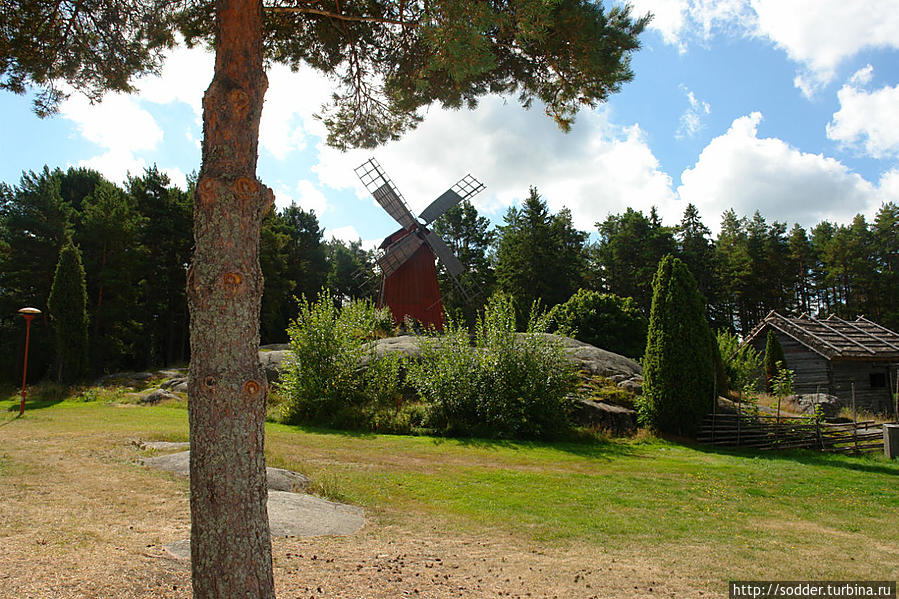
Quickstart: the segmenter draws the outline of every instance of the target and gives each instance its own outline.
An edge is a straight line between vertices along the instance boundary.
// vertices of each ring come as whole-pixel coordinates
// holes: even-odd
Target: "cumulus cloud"
[[[683,50],[692,40],[702,44],[718,33],[767,39],[800,66],[794,82],[808,97],[833,80],[838,66],[845,60],[864,50],[879,48],[899,49],[899,14],[894,0],[868,0],[864,2],[846,2],[842,0],[794,0],[787,2],[780,0],[634,0],[638,13],[651,11],[656,15],[650,27],[657,29],[667,43],[678,45]]]
[[[670,177],[662,171],[639,125],[620,127],[611,123],[605,110],[582,113],[569,134],[564,134],[539,110],[527,110],[496,97],[487,97],[472,111],[452,111],[433,108],[417,130],[375,152],[377,159],[391,177],[416,214],[468,172],[486,184],[486,190],[472,200],[481,212],[497,216],[526,197],[530,186],[535,186],[554,211],[566,206],[571,209],[575,226],[590,231],[595,222],[631,206],[642,210],[674,203]],[[354,190],[359,198],[368,198],[368,194],[356,179],[353,169],[367,159],[372,153],[359,150],[345,153],[319,146],[319,162],[313,169],[323,184],[336,189]]]
[[[872,184],[835,159],[816,154],[804,153],[777,138],[759,138],[758,127],[763,115],[755,112],[735,119],[727,132],[711,141],[700,155],[696,164],[683,172],[678,193],[682,200],[697,205],[712,230],[717,230],[719,222],[714,222],[724,210],[732,207],[739,215],[749,215],[758,210],[768,219],[811,225],[826,219],[845,223],[856,213],[872,214],[888,191]]]
[[[313,118],[313,114],[319,112],[321,105],[328,100],[332,85],[325,76],[305,67],[294,73],[284,65],[273,65],[268,73],[269,87],[266,97],[260,127],[260,147],[279,160],[284,160],[291,152],[304,150],[307,146],[309,135],[320,137],[325,135],[324,127],[319,120]]]
[[[151,114],[139,106],[134,97],[118,93],[106,95],[102,102],[93,104],[81,94],[74,94],[60,105],[60,114],[64,118],[74,122],[81,136],[105,150],[102,154],[82,161],[78,165],[96,169],[110,179],[119,182],[123,181],[128,173],[137,174],[146,166],[145,160],[136,156],[139,151],[155,149],[163,138],[163,132]]]
[[[838,92],[840,110],[833,114],[833,119],[827,126],[827,137],[853,147],[863,148],[866,153],[875,158],[883,158],[899,154],[899,113],[896,109],[899,104],[899,85],[892,87],[886,86],[870,93],[860,87],[870,82],[873,72],[870,65],[855,74]]]
[[[686,93],[689,105],[680,118],[680,125],[675,135],[676,138],[681,139],[687,137],[692,137],[704,127],[703,118],[711,113],[711,109],[710,104],[697,99],[692,91],[688,90],[685,86],[681,86],[681,90]]]
[[[328,200],[324,194],[313,182],[306,179],[303,179],[296,182],[292,188],[282,184],[275,187],[276,206],[282,209],[287,207],[294,203],[306,211],[314,211],[317,216],[321,216],[328,208]]]
[[[166,52],[162,72],[157,76],[148,76],[139,80],[136,86],[142,99],[159,104],[178,102],[188,105],[196,116],[196,124],[201,124],[202,108],[202,97],[213,77],[214,59],[213,54],[199,47],[189,49],[180,45]]]

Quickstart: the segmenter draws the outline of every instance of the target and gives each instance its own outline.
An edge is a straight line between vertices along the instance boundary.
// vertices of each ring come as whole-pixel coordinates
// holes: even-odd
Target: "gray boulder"
[[[269,490],[296,493],[305,493],[311,481],[306,475],[278,468],[266,467],[266,476]],[[189,462],[190,450],[161,456],[144,458],[141,462],[145,465],[181,476],[189,476],[190,467]]]
[[[572,363],[591,374],[609,377],[616,381],[627,380],[638,380],[634,378],[642,374],[642,366],[635,361],[625,357],[571,338],[553,334],[539,334],[544,338],[559,343]],[[389,354],[400,353],[414,360],[420,357],[422,349],[422,338],[415,335],[401,335],[372,341],[370,347],[379,358]],[[270,351],[260,351],[259,356],[270,382],[278,379],[285,360],[290,353],[289,349],[281,350],[275,349]],[[366,364],[370,355],[366,352],[362,360],[362,367]]]
[[[118,372],[102,376],[95,381],[95,386],[104,386],[113,384],[118,385],[135,386],[153,377],[153,374],[148,372]]]
[[[642,378],[638,380],[636,377],[618,382],[617,386],[620,388],[637,395],[642,395]]]
[[[793,396],[793,402],[800,408],[803,413],[813,415],[816,411],[816,406],[820,406],[822,414],[825,418],[834,418],[838,416],[842,406],[838,397],[832,395],[821,393],[812,393]]]
[[[279,380],[281,371],[284,366],[284,362],[288,356],[293,354],[289,349],[282,350],[260,351],[259,358],[265,372],[266,377],[269,383],[275,382]]]
[[[186,392],[187,377],[181,376],[176,377],[164,382],[160,387],[161,389],[171,391],[177,391],[176,387],[183,385]]]
[[[181,399],[172,393],[163,389],[155,389],[139,397],[138,403],[148,405],[152,405],[157,404],[163,401],[172,399],[176,400]]]
[[[269,344],[260,346],[260,351],[282,351],[290,349],[290,343],[278,343],[276,344]]]
[[[544,337],[560,342],[569,358],[580,368],[589,372],[590,374],[611,377],[618,375],[626,375],[626,378],[631,378],[635,375],[642,375],[642,366],[634,360],[571,338],[552,334],[543,334]]]
[[[575,403],[572,415],[574,422],[582,427],[597,428],[607,431],[614,436],[624,436],[632,434],[636,431],[637,426],[636,411],[627,408],[586,399],[578,399]]]

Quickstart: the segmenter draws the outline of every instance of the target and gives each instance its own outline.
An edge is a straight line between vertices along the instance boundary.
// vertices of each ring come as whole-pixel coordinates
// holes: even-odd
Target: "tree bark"
[[[191,367],[188,381],[191,453],[191,548],[193,591],[196,598],[274,598],[265,470],[264,435],[267,382],[258,358],[259,318],[263,282],[258,259],[258,242],[263,215],[274,200],[273,193],[256,179],[259,124],[267,82],[263,64],[263,6],[261,0],[216,0],[217,29],[214,79],[204,95],[202,164],[196,190],[194,210],[195,249],[187,283],[190,316]]]

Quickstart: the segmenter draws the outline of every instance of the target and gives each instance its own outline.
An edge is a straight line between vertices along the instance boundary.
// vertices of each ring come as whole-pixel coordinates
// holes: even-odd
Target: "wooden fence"
[[[776,450],[804,448],[830,452],[842,452],[853,453],[883,451],[883,426],[872,421],[832,424],[824,422],[813,416],[785,416],[721,413],[706,415],[696,440],[713,445],[753,448],[760,450]]]

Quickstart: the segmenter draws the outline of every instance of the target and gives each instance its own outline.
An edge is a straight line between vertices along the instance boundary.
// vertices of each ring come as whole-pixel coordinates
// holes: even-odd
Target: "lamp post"
[[[17,312],[22,315],[26,322],[26,335],[24,361],[23,374],[23,379],[21,393],[21,398],[19,416],[24,415],[26,396],[26,384],[27,372],[28,354],[30,335],[30,328],[31,322],[35,316],[41,313],[41,310],[31,307],[24,307]]]

